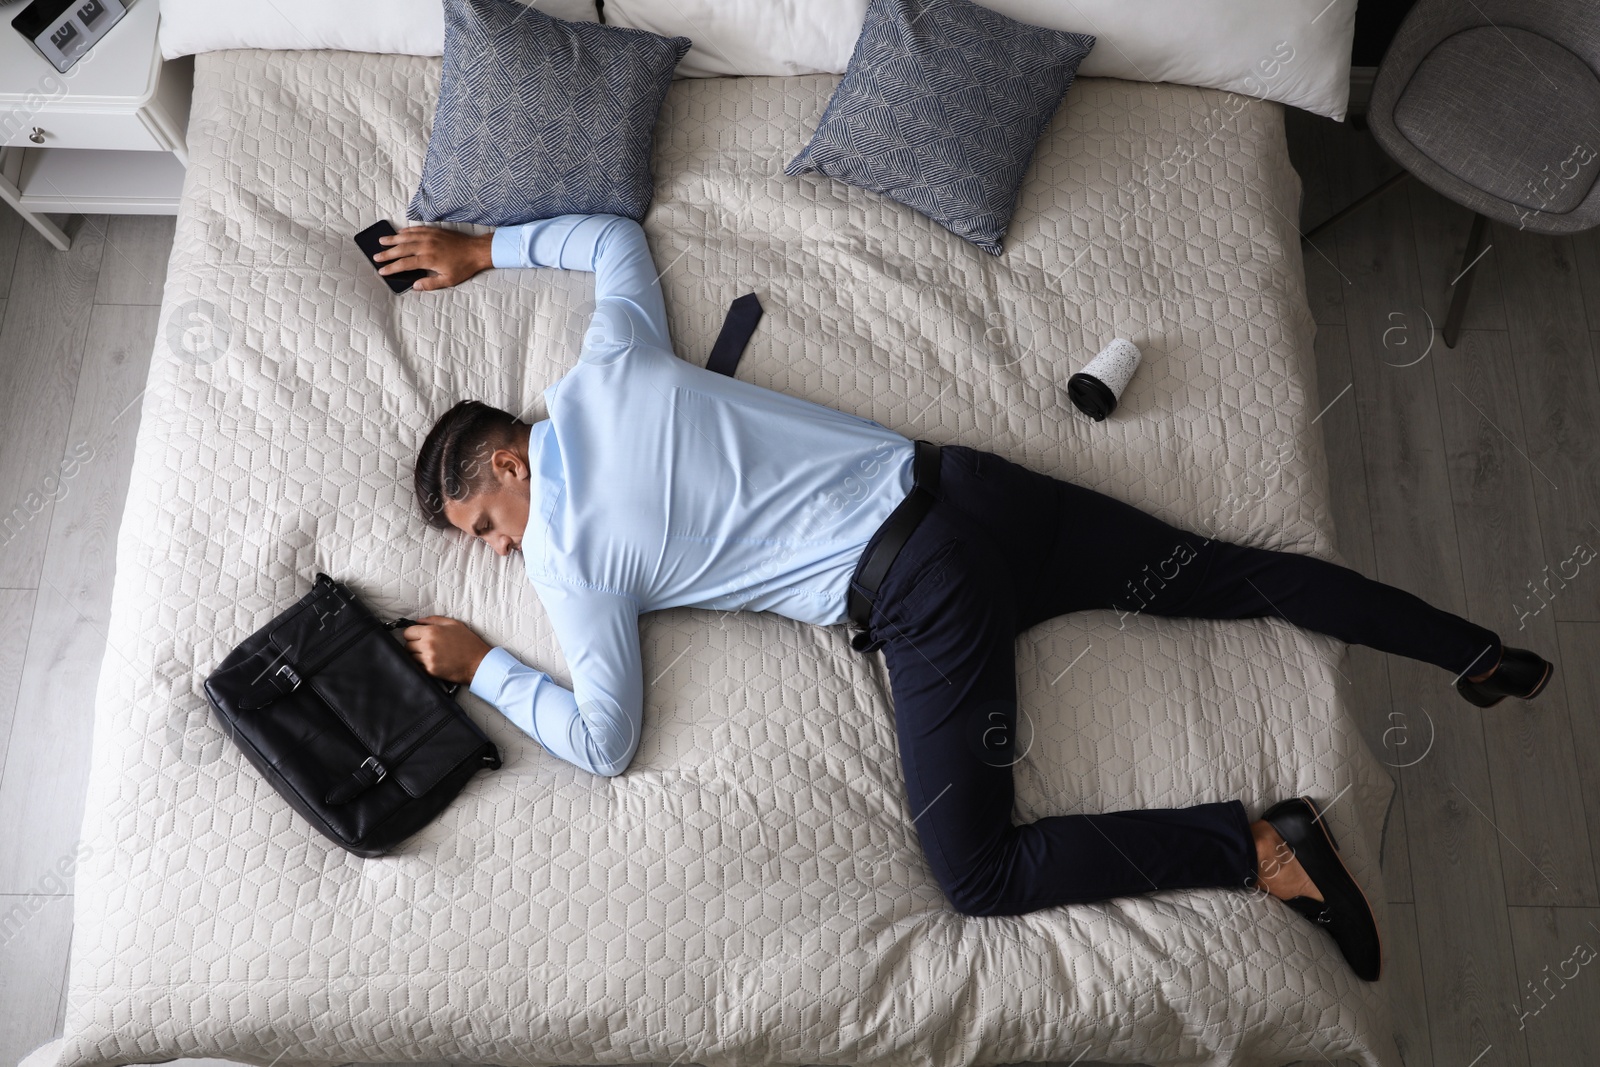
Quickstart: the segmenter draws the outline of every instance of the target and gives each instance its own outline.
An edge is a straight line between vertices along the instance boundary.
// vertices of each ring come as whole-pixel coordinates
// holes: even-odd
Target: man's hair
[[[415,466],[414,485],[417,498],[429,525],[442,529],[452,528],[444,513],[446,501],[462,501],[487,488],[492,480],[491,458],[494,452],[513,443],[518,427],[528,425],[506,411],[472,400],[458,402],[438,420],[423,443]]]

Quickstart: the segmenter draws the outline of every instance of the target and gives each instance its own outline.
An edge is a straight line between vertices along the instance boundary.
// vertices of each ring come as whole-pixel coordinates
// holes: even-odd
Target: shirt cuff
[[[525,267],[521,226],[497,228],[494,232],[491,244],[491,264],[498,269]]]
[[[470,692],[494,705],[503,690],[505,681],[512,671],[519,665],[519,661],[503,647],[495,646],[481,661],[469,686]]]

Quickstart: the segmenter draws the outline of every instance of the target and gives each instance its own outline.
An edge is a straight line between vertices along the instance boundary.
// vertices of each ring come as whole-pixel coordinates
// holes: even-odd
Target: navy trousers
[[[1497,662],[1501,643],[1495,633],[1432,606],[1414,596],[1315,557],[1232,544],[1179,529],[1120,501],[969,447],[944,446],[938,501],[909,539],[884,578],[866,633],[868,652],[881,647],[886,658],[908,800],[926,858],[954,908],[968,915],[1005,915],[1167,889],[1248,886],[1258,871],[1246,810],[1238,800],[1187,807],[1048,817],[1014,826],[1011,750],[1016,734],[1015,638],[1038,622],[1076,610],[1106,609],[1154,615],[1231,619],[1277,616],[1309,630],[1432,663],[1454,674],[1477,673]]]

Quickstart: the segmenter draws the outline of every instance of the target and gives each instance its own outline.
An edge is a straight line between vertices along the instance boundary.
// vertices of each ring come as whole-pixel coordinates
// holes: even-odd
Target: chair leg
[[[1484,215],[1475,213],[1460,271],[1452,284],[1454,291],[1443,330],[1443,339],[1447,348],[1455,348],[1475,275],[1475,268],[1484,251],[1488,220]]]
[[[1347,217],[1384,193],[1409,176],[1409,172],[1402,169],[1369,192],[1303,234],[1301,238],[1308,240]]]

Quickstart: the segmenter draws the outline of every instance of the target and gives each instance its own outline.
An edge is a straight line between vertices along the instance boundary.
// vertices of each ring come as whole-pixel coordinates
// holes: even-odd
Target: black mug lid
[[[1096,421],[1103,421],[1117,407],[1118,399],[1108,386],[1092,375],[1081,372],[1073,374],[1068,382],[1068,396],[1076,407]]]

